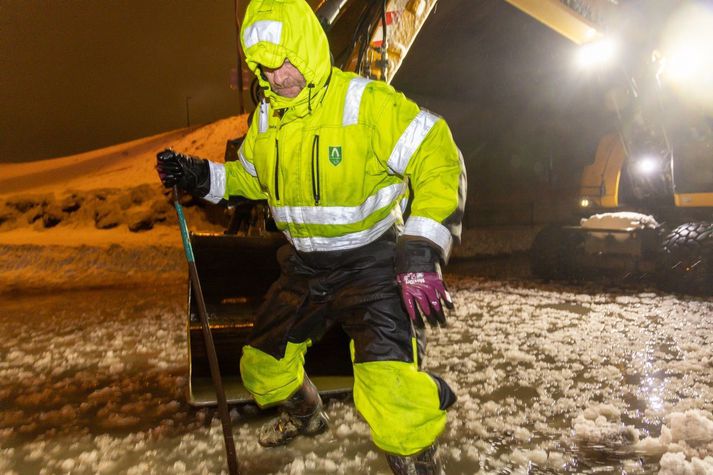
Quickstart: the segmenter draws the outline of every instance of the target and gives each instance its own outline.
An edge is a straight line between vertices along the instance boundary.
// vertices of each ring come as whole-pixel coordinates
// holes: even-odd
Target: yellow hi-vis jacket
[[[402,230],[402,234],[428,239],[446,261],[453,242],[459,239],[465,194],[465,174],[461,155],[444,120],[431,112],[422,109],[386,83],[368,80],[332,67],[327,39],[314,14],[304,0],[253,0],[248,7],[242,29],[241,38],[248,65],[258,78],[266,96],[256,112],[247,135],[239,151],[239,160],[222,164],[211,163],[211,190],[207,198],[215,202],[223,198],[239,195],[252,199],[266,199],[277,226],[299,252],[342,250],[359,247],[375,240],[391,227],[403,224],[402,214],[409,198],[409,181],[413,192],[410,214]],[[259,67],[278,68],[287,59],[304,75],[307,85],[297,97],[290,99],[274,94]]]

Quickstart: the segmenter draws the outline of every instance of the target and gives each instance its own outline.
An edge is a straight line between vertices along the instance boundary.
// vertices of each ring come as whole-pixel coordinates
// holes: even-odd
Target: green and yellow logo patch
[[[329,161],[335,166],[339,165],[339,163],[341,163],[343,157],[342,156],[342,147],[340,146],[329,146]]]

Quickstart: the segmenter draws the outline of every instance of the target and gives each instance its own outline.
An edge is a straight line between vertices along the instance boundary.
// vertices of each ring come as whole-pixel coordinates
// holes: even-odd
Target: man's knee
[[[301,386],[304,379],[304,356],[309,345],[309,341],[295,344],[288,341],[284,356],[280,359],[249,345],[243,346],[243,353],[240,362],[240,370],[244,386],[254,397],[257,403],[262,407],[279,403],[287,399]]]
[[[446,408],[455,401],[455,396],[445,382],[417,369],[416,365],[412,363],[389,361],[379,361],[354,364],[355,381],[354,396],[356,408],[367,421],[371,428],[373,440],[378,447],[386,452],[399,455],[413,455],[432,445],[445,428],[446,422]]]

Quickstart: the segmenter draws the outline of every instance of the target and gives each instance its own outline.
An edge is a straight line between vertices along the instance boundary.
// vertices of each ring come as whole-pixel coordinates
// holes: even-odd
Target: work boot
[[[299,435],[313,436],[321,433],[328,429],[328,416],[324,413],[322,402],[317,389],[311,381],[305,376],[302,386],[284,404],[284,409],[278,417],[270,421],[259,430],[258,442],[265,447],[274,447],[284,445]]]
[[[443,475],[444,473],[437,457],[437,448],[435,444],[412,456],[402,456],[387,454],[386,457],[389,465],[392,471],[395,475]]]

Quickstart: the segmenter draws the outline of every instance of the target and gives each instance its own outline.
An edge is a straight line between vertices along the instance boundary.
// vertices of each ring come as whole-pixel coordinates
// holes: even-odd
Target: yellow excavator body
[[[582,174],[579,196],[582,204],[599,208],[616,208],[619,204],[619,186],[622,168],[626,154],[624,147],[618,134],[612,133],[604,136],[600,141],[596,151],[594,163],[585,167]]]

